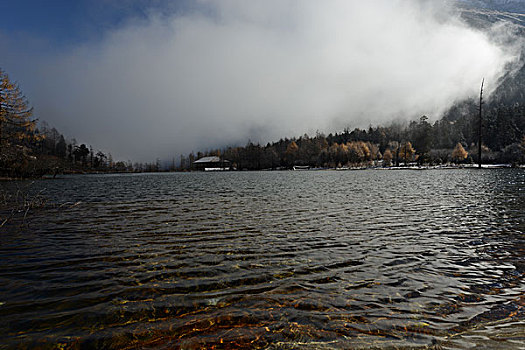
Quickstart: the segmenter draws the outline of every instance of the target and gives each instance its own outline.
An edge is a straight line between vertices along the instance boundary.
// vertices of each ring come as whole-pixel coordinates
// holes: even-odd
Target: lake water
[[[22,347],[171,348],[268,348],[272,349],[405,348],[480,348],[523,349],[525,338],[525,170],[516,169],[488,170],[414,170],[194,173],[71,176],[53,180],[0,183],[3,192],[27,186],[32,193],[41,192],[48,200],[44,208],[17,215],[0,228],[0,348]]]

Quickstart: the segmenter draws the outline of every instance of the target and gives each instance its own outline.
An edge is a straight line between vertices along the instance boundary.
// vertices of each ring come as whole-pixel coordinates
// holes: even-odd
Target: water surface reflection
[[[51,202],[46,209],[33,212],[25,226],[14,220],[5,226],[0,245],[0,329],[5,346],[50,346],[57,344],[116,348],[131,347],[222,348],[226,347],[315,348],[423,347],[438,344],[446,348],[468,347],[476,343],[453,335],[489,327],[509,327],[515,333],[495,342],[515,349],[524,335],[524,243],[525,171],[517,170],[367,171],[204,173],[100,176],[76,176],[33,184],[32,191],[44,189]]]

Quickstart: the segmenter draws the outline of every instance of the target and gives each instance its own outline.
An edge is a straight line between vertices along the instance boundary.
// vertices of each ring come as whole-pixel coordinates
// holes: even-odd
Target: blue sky
[[[21,38],[28,37],[42,40],[53,46],[75,45],[82,42],[100,39],[106,32],[123,25],[130,20],[146,20],[150,11],[167,15],[183,11],[191,6],[189,1],[185,0],[172,1],[164,0],[33,0],[0,0],[0,13],[3,14],[0,23],[0,32],[12,38]]]

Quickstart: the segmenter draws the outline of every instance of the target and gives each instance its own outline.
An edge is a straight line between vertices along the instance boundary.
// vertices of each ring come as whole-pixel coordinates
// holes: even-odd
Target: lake
[[[416,348],[480,348],[523,349],[525,330],[525,169],[453,169],[449,170],[401,170],[193,173],[67,176],[59,179],[0,183],[2,192],[25,188],[48,199],[45,207],[19,214],[0,228],[0,348],[219,348],[321,349]]]

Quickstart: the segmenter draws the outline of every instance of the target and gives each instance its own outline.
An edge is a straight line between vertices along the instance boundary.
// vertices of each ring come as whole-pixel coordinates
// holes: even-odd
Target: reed
[[[0,189],[0,227],[2,227],[9,221],[16,217],[16,218],[21,217],[24,224],[30,211],[45,207],[47,200],[43,194],[45,188],[36,193],[32,193],[30,190],[32,183],[30,185],[23,187],[17,186],[16,190],[12,190]]]

